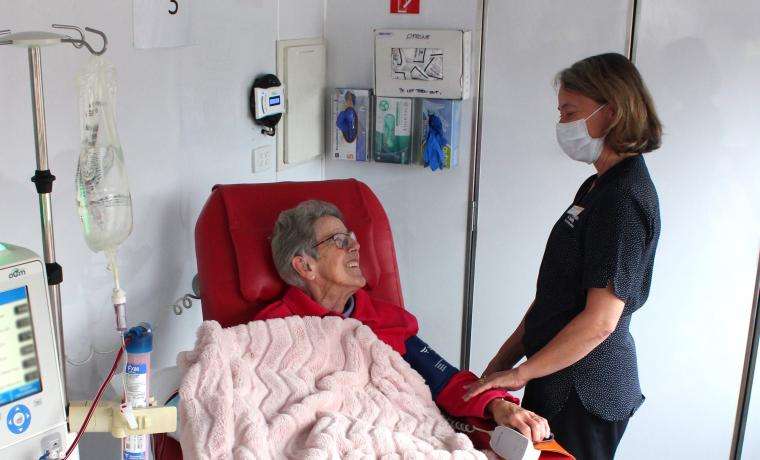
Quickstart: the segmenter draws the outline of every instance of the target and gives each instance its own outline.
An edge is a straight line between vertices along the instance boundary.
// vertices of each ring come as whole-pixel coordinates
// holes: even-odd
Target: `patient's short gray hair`
[[[301,287],[305,284],[291,264],[293,257],[308,255],[316,259],[318,254],[313,246],[316,242],[316,236],[314,230],[314,224],[320,217],[333,216],[343,221],[343,216],[336,206],[327,202],[316,200],[309,200],[301,203],[294,208],[286,210],[280,213],[275,224],[271,242],[272,256],[279,275],[287,284]]]

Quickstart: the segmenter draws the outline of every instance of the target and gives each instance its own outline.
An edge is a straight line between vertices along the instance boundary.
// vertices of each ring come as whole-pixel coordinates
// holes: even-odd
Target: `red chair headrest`
[[[314,182],[289,182],[258,184],[219,185],[215,186],[197,221],[195,232],[196,253],[204,319],[213,319],[225,327],[249,321],[258,310],[282,295],[286,286],[277,273],[272,259],[269,239],[279,213],[309,199],[317,199],[333,203],[342,211],[347,227],[355,232],[361,246],[361,268],[367,280],[367,289],[373,297],[401,305],[403,302],[392,236],[387,216],[375,194],[363,183],[351,179]]]

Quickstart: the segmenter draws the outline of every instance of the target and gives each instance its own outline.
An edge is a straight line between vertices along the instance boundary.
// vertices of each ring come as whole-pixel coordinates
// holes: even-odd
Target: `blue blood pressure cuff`
[[[433,399],[436,399],[438,395],[445,387],[449,380],[460,371],[442,358],[431,348],[423,341],[416,336],[413,336],[405,342],[406,352],[403,357],[410,365],[410,366],[422,376],[432,392]]]

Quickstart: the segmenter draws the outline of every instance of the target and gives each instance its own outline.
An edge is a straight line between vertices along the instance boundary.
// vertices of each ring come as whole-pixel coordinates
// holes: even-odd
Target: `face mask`
[[[557,123],[556,128],[556,135],[558,143],[567,156],[574,160],[592,164],[600,157],[604,143],[604,138],[592,138],[588,132],[587,120],[593,116],[607,104],[604,104],[598,108],[590,115],[584,119],[577,120],[572,122],[562,123]]]

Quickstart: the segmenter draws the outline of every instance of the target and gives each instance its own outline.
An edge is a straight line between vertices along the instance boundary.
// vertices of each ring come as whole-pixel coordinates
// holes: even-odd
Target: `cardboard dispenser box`
[[[443,136],[446,142],[442,147],[445,157],[443,167],[449,169],[458,165],[461,124],[461,101],[455,100],[427,99],[418,99],[414,110],[415,114],[415,139],[411,163],[425,166],[424,153],[430,127],[429,120],[431,116],[436,116],[441,122]]]
[[[413,99],[405,98],[375,97],[375,128],[373,134],[373,160],[377,162],[404,164],[410,164],[413,147],[412,139],[413,129]]]
[[[357,89],[339,88],[334,91],[332,99],[332,120],[330,129],[332,158],[344,160],[369,161],[371,156],[369,152],[371,145],[369,141],[371,131],[370,118],[371,104],[370,91],[366,89]]]
[[[374,92],[376,96],[399,97],[414,97],[444,99],[467,99],[470,93],[471,43],[471,32],[462,30],[443,30],[379,29],[375,31],[375,48],[374,65],[375,69]]]

